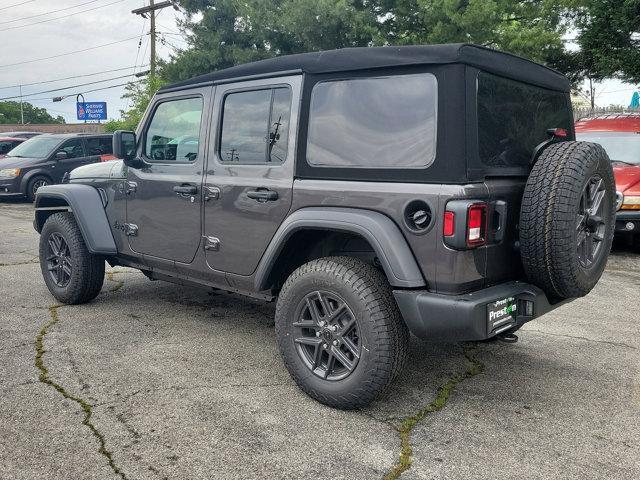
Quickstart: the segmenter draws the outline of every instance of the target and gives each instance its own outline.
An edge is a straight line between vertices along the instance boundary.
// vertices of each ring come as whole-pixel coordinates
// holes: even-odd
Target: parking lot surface
[[[431,344],[412,339],[409,366],[390,392],[366,410],[346,412],[330,409],[308,398],[296,386],[283,367],[275,343],[273,324],[274,305],[150,280],[137,271],[109,267],[102,294],[88,305],[59,307],[43,283],[37,258],[38,236],[32,227],[33,206],[25,202],[0,203],[0,478],[7,479],[250,479],[257,478],[372,479],[392,478],[537,479],[640,479],[640,255],[624,250],[614,252],[602,280],[589,296],[575,301],[522,328],[519,343]]]

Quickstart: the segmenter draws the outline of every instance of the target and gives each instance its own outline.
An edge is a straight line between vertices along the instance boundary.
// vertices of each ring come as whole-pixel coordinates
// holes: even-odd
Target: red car
[[[3,156],[18,145],[26,140],[26,138],[6,137],[0,136],[0,157]]]
[[[616,233],[632,237],[635,245],[640,249],[640,114],[627,113],[629,114],[611,114],[591,117],[578,120],[575,125],[577,140],[599,143],[604,147],[613,164],[613,168],[616,181],[617,197]]]

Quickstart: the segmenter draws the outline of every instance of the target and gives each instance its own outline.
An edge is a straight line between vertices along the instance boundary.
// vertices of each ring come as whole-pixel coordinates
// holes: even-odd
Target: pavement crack
[[[534,332],[539,334],[559,337],[568,338],[590,342],[603,344],[615,346],[637,350],[637,347],[626,343],[603,340],[599,340],[586,337],[566,334],[553,333],[531,328],[526,328],[528,329],[522,331],[530,332]]]
[[[414,428],[429,415],[443,409],[447,404],[452,393],[457,385],[464,380],[476,376],[484,370],[485,365],[474,356],[476,350],[475,346],[463,345],[463,353],[470,365],[464,373],[456,373],[443,384],[438,389],[436,397],[433,401],[419,410],[412,416],[407,417],[398,425],[393,426],[399,435],[401,444],[401,449],[398,462],[390,469],[384,477],[384,480],[396,480],[406,471],[411,468],[413,452],[410,441],[410,436]]]
[[[36,257],[30,260],[21,262],[1,263],[0,262],[0,267],[8,267],[26,265],[39,263],[39,258],[37,255]]]
[[[61,320],[58,311],[63,305],[54,305],[49,307],[50,319],[40,330],[36,338],[35,343],[36,356],[35,357],[35,365],[39,372],[39,381],[44,384],[51,386],[65,398],[78,404],[82,409],[84,413],[84,418],[82,422],[89,429],[96,439],[99,445],[98,452],[105,457],[113,472],[124,480],[128,479],[123,471],[115,464],[112,453],[107,449],[105,437],[97,428],[93,423],[91,419],[93,406],[83,399],[67,392],[63,386],[51,379],[47,368],[44,363],[43,357],[46,352],[44,342],[46,336],[50,328],[57,324]]]

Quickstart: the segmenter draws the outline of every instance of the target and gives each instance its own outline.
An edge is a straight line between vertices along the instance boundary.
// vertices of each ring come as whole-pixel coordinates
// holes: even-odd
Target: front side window
[[[280,163],[285,162],[287,154],[289,125],[291,104],[291,90],[287,88],[273,88],[260,90],[231,93],[226,96],[223,105],[222,126],[219,155],[222,162],[233,162],[241,164],[251,164]]]
[[[144,151],[146,156],[151,162],[168,163],[174,162],[178,163],[193,162],[197,158],[199,146],[200,129],[203,106],[202,97],[166,101],[159,104],[148,127],[145,139]]]
[[[82,140],[79,138],[77,139],[69,140],[62,144],[62,146],[58,148],[57,152],[63,152],[66,154],[66,158],[70,159],[77,158],[85,156]]]
[[[535,147],[549,137],[545,131],[552,128],[562,128],[570,130],[573,122],[572,113],[565,93],[534,86],[482,72],[478,75],[477,90],[478,122],[478,135],[480,159],[485,165],[493,167],[528,167]]]
[[[383,168],[425,168],[434,161],[436,150],[437,114],[437,80],[432,73],[417,74],[372,78],[329,81],[318,83],[312,91],[306,156],[308,163],[314,166],[329,167]]]

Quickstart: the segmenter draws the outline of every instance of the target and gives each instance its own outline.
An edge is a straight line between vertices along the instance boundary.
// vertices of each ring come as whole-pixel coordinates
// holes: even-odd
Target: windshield
[[[44,136],[38,136],[27,140],[16,147],[7,154],[10,157],[44,158],[50,155],[55,147],[60,143],[61,139],[57,137],[42,135]]]
[[[640,134],[631,132],[600,132],[594,131],[590,132],[576,133],[577,140],[597,143],[603,146],[609,157],[613,161],[617,161],[636,165],[640,165]]]

